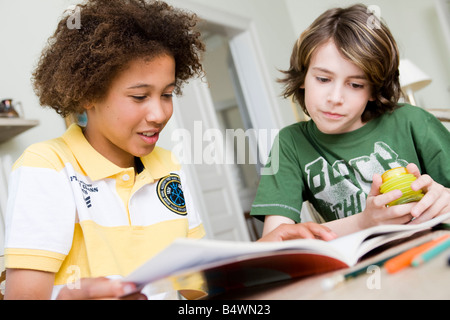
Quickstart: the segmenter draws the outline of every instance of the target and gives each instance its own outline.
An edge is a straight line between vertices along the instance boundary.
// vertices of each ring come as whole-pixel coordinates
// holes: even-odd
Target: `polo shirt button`
[[[125,181],[129,181],[130,177],[128,174],[124,174],[122,177],[122,180]]]

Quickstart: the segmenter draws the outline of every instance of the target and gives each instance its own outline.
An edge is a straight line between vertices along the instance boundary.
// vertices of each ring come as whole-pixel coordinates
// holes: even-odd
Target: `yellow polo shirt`
[[[140,158],[145,169],[137,175],[134,168],[120,168],[99,154],[86,140],[79,126],[73,124],[62,137],[30,146],[14,165],[10,180],[9,198],[6,219],[6,241],[5,250],[6,268],[34,269],[56,273],[55,285],[62,285],[80,277],[125,276],[179,237],[200,238],[204,236],[204,228],[192,202],[179,164],[173,161],[171,152],[156,147],[150,155]]]

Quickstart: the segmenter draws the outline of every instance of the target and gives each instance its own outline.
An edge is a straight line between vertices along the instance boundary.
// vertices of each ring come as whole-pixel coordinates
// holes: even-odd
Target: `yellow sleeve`
[[[65,255],[53,252],[41,250],[27,249],[15,249],[6,248],[5,251],[5,268],[24,269],[28,269],[51,272],[55,273],[59,270],[62,263],[65,258]]]

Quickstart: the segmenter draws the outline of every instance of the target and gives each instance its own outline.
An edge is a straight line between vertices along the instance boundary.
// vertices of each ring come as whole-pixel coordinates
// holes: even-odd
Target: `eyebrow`
[[[333,75],[335,74],[331,71],[327,69],[319,67],[312,67],[313,70],[320,71],[329,74]],[[346,78],[356,79],[367,80],[367,78],[366,76],[362,74],[357,74],[359,75],[353,75]]]
[[[133,89],[148,88],[152,88],[155,86],[148,84],[143,83],[140,83],[133,85],[127,88],[128,89]],[[175,87],[176,85],[175,81],[169,84],[165,87],[166,89],[170,87]]]

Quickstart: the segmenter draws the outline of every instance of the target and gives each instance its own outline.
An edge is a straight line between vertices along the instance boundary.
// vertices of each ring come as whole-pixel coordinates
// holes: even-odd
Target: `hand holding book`
[[[311,222],[304,222],[306,223],[294,224],[283,224],[279,226],[258,240],[258,242],[272,242],[292,240],[299,239],[318,239],[328,241],[335,239],[337,236],[332,230],[327,227],[323,225]]]

